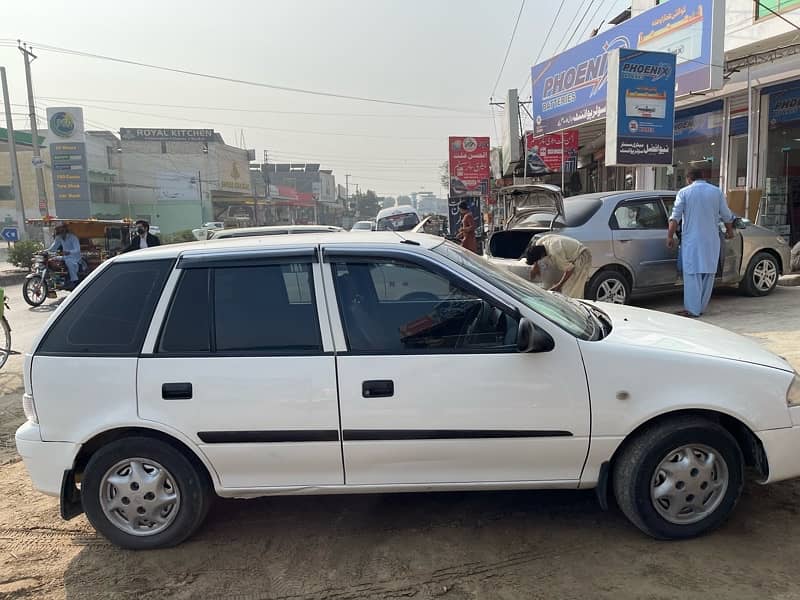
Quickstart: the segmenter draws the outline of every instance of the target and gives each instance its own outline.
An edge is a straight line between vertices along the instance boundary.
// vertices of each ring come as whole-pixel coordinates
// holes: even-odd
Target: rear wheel
[[[780,270],[778,261],[772,254],[765,252],[758,252],[751,260],[749,264],[744,278],[739,285],[739,289],[745,294],[749,296],[764,296],[772,292],[776,286],[778,281]]]
[[[185,456],[177,449],[159,440],[141,437],[132,437],[113,442],[97,451],[87,463],[81,486],[81,498],[86,515],[97,531],[119,546],[132,549],[150,549],[174,546],[185,540],[197,529],[205,517],[210,506],[211,494],[205,475]]]
[[[23,288],[23,296],[25,301],[31,306],[40,306],[45,300],[47,298],[48,288],[46,280],[41,275],[37,275],[25,280]]]
[[[10,326],[4,315],[0,320],[0,369],[4,366],[11,352],[11,331]]]
[[[655,425],[644,430],[627,443],[613,464],[613,486],[618,505],[631,522],[644,532],[658,539],[679,539],[697,536],[712,530],[724,522],[733,510],[741,494],[743,482],[743,459],[741,451],[733,437],[716,422],[696,417],[679,417]]]
[[[631,287],[627,277],[622,273],[618,271],[609,269],[605,269],[597,273],[589,282],[586,295],[587,299],[600,302],[606,302],[618,304],[624,304],[628,303],[630,295]]]

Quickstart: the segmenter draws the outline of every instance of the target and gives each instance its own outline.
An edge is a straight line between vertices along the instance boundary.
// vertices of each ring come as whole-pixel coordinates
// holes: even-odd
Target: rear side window
[[[235,354],[308,354],[321,352],[322,347],[315,300],[311,265],[299,263],[250,266],[186,269],[179,282],[170,307],[158,347],[158,352],[162,354],[202,353]]]
[[[37,350],[37,354],[72,355],[135,356],[139,353],[157,302],[173,263],[171,260],[152,261],[113,263],[93,280],[66,309],[48,332]]]

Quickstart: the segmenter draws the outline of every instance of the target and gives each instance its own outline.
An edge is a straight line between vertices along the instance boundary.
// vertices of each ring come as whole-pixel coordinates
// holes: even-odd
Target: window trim
[[[193,352],[169,352],[160,350],[161,339],[184,271],[177,265],[174,271],[177,275],[163,313],[153,344],[148,347],[148,352],[139,355],[143,358],[195,358],[238,357],[279,357],[322,356],[333,355],[332,351],[328,350],[325,343],[326,339],[320,319],[319,298],[317,291],[317,281],[314,275],[314,266],[320,264],[312,260],[299,260],[297,258],[317,256],[316,250],[311,248],[312,252],[294,255],[291,260],[274,260],[262,263],[257,260],[253,262],[248,261],[240,262],[234,265],[214,263],[203,265],[196,261],[189,269],[200,268],[208,269],[209,301],[210,350]],[[220,268],[228,269],[233,268],[282,265],[283,264],[304,264],[309,265],[310,284],[314,318],[317,328],[319,344],[318,348],[305,350],[296,349],[292,350],[217,350],[216,338],[215,285],[216,270]],[[263,250],[257,253],[263,255]]]
[[[619,201],[611,212],[609,219],[609,226],[612,231],[623,231],[627,232],[634,231],[656,231],[667,230],[669,223],[669,217],[666,213],[666,209],[660,196],[642,196],[644,197],[630,198]],[[620,207],[646,203],[653,202],[659,209],[664,220],[664,228],[623,228],[619,226],[616,216],[616,212]]]
[[[340,353],[351,356],[400,356],[419,355],[432,356],[509,354],[518,352],[516,344],[493,349],[483,348],[461,348],[447,351],[437,348],[428,350],[422,349],[407,349],[390,352],[383,350],[353,350],[351,347],[342,306],[340,302],[333,273],[333,265],[350,262],[361,264],[394,262],[411,264],[431,271],[475,296],[519,322],[522,316],[518,308],[509,306],[501,300],[492,296],[458,274],[423,256],[401,252],[393,252],[389,250],[381,250],[379,254],[374,251],[331,250],[323,249],[323,261],[330,277],[330,283],[337,306],[337,313],[345,346]]]

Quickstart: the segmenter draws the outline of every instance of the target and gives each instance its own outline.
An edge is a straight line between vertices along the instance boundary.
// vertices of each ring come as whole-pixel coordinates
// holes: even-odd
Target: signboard
[[[475,219],[476,229],[476,235],[480,236],[483,231],[482,216],[479,197],[450,197],[448,200],[448,221],[449,231],[451,235],[455,235],[459,231],[461,223],[461,217],[458,205],[462,201],[468,202],[470,211]]]
[[[674,141],[676,147],[697,142],[699,140],[718,137],[721,135],[723,119],[723,104],[721,100],[675,112]]]
[[[521,158],[520,153],[520,119],[518,89],[510,89],[507,94],[502,121],[502,155],[501,153],[502,162],[501,166],[502,174],[499,178],[506,174],[510,175],[512,170],[519,162]]]
[[[673,53],[642,51],[631,49],[619,49],[610,54],[608,65],[608,110],[605,151],[606,165],[672,165],[673,149],[676,57]]]
[[[528,176],[536,176],[556,172],[571,172],[577,169],[577,157],[579,136],[577,128],[558,133],[535,137],[532,132],[526,132],[525,140],[526,156],[527,163],[526,172]]]
[[[769,102],[769,125],[770,129],[793,122],[800,121],[800,87],[794,87],[781,90],[774,90],[770,91]]]
[[[243,160],[229,160],[220,162],[219,167],[220,179],[218,189],[224,191],[230,191],[251,194],[252,192],[251,183],[249,173],[249,164]]]
[[[636,48],[641,50],[667,52],[677,55],[676,94],[679,98],[690,93],[722,88],[723,41],[725,4],[724,0],[672,0],[654,7],[563,53],[532,67],[532,89],[535,135],[541,135],[601,119],[606,116],[606,89],[609,53],[619,48]]]
[[[48,129],[47,141],[51,144],[63,141],[78,142],[85,142],[84,121],[82,108],[77,107],[48,107],[46,110]]]
[[[90,199],[90,189],[89,185],[85,143],[53,143],[49,146],[56,215],[62,218],[88,218],[91,212]]]
[[[120,138],[124,141],[168,141],[191,142],[209,142],[214,141],[214,129],[183,129],[161,128],[120,128]]]
[[[487,196],[489,192],[490,166],[490,142],[489,137],[449,137],[449,156],[450,196]]]
[[[0,231],[0,236],[4,241],[9,242],[14,242],[19,241],[19,231],[17,227],[3,227]]]

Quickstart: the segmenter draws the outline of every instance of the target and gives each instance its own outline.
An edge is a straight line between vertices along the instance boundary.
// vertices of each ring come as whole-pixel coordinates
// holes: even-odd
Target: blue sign
[[[609,59],[608,104],[608,116],[606,136],[606,165],[672,165],[673,148],[676,56],[671,53],[642,51],[633,49],[621,49]]]
[[[724,0],[671,0],[653,8],[563,53],[532,67],[532,92],[535,136],[543,135],[604,118],[606,114],[606,101],[609,52],[622,48],[633,48],[649,51],[667,52],[677,55],[676,95],[681,95],[722,87]]]
[[[794,122],[800,121],[800,87],[792,87],[781,90],[774,90],[770,91],[769,104],[769,124],[770,128],[774,128],[779,124],[783,125]]]
[[[675,146],[681,146],[686,145],[710,138],[720,137],[722,131],[723,115],[723,104],[721,100],[688,109],[677,111],[675,115],[674,136]],[[731,135],[734,135],[734,122],[737,128],[741,126],[736,122],[744,121],[746,132],[746,117],[730,120]]]
[[[17,227],[5,227],[0,230],[0,235],[5,241],[10,242],[14,242],[19,241],[19,231]]]

